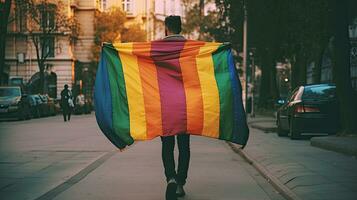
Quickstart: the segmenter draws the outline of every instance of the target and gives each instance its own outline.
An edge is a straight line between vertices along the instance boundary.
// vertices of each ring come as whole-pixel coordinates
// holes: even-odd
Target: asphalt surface
[[[73,116],[71,122],[64,123],[60,116],[24,121],[12,121],[0,122],[0,199],[54,199],[58,200],[71,199],[113,199],[128,200],[147,199],[158,200],[163,199],[166,186],[161,158],[161,143],[158,138],[151,141],[136,143],[123,152],[118,151],[105,137],[100,131],[96,123],[94,115],[83,115],[81,116]],[[195,200],[279,200],[283,198],[255,169],[229,147],[226,142],[208,138],[192,136],[191,141],[191,160],[188,180],[185,188],[187,196],[180,199]]]

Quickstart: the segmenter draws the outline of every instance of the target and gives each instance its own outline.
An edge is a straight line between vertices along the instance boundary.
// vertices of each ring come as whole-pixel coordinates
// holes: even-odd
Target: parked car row
[[[35,95],[28,95],[27,98],[28,103],[29,101],[30,108],[30,112],[32,117],[36,117],[36,118],[40,117],[51,116],[57,115],[56,114],[55,102],[53,98],[48,97],[48,95],[41,95],[37,94]]]
[[[22,119],[27,119],[43,117],[56,115],[55,101],[47,95],[37,94],[27,95],[22,93],[21,88],[17,86],[4,86],[0,88],[0,118]]]
[[[54,99],[44,94],[23,94],[20,86],[0,86],[0,118],[5,119],[19,119],[19,120],[35,118],[50,116],[53,116],[62,111],[61,110],[60,99]],[[92,103],[90,99],[86,99],[82,93],[76,97],[75,102],[75,106],[73,109],[74,114],[90,114],[92,110]]]
[[[319,135],[327,135],[334,134],[340,129],[339,110],[338,101],[336,95],[336,86],[332,84],[317,84],[315,85],[307,85],[298,87],[288,96],[286,100],[281,99],[277,103],[282,105],[277,112],[277,131],[279,136],[288,136],[292,139],[297,139],[305,137],[309,137]]]

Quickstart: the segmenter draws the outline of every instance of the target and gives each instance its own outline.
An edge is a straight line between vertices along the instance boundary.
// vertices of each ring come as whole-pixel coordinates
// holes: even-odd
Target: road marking
[[[105,154],[80,171],[69,179],[37,198],[35,199],[38,200],[49,200],[54,198],[61,193],[65,191],[83,179],[89,174],[101,165],[116,153],[116,151],[112,151]]]

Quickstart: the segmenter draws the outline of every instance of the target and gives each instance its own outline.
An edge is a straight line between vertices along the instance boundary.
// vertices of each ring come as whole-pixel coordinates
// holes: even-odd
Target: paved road
[[[74,116],[70,123],[64,123],[60,116],[28,121],[12,122],[0,122],[0,199],[54,199],[58,200],[71,199],[113,199],[128,200],[147,199],[157,200],[164,199],[164,192],[166,184],[164,180],[161,159],[160,141],[156,139],[149,142],[138,142],[123,152],[118,152],[99,131],[93,115]],[[278,200],[283,199],[263,177],[251,166],[243,160],[240,156],[233,152],[225,142],[201,137],[192,137],[191,146],[192,154],[189,177],[186,187],[187,196],[182,199],[193,200],[267,200],[271,199]]]

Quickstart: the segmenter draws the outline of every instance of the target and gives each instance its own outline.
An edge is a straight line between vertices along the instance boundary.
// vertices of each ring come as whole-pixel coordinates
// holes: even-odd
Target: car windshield
[[[304,92],[302,98],[304,100],[323,100],[335,98],[336,94],[336,88],[337,87],[328,85],[329,86],[323,86],[309,87],[305,87]]]
[[[0,88],[0,97],[12,97],[21,96],[21,93],[19,88]]]

